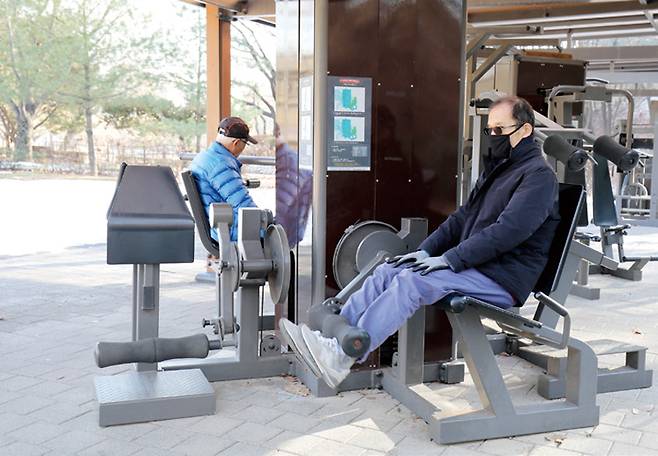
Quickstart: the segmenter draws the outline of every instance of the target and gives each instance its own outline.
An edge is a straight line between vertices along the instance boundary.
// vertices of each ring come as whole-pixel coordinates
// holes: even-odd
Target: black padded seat
[[[556,232],[550,247],[548,261],[539,279],[533,289],[533,293],[542,293],[548,296],[557,286],[577,226],[579,215],[585,200],[585,194],[582,186],[569,184],[560,184],[559,193],[559,211],[561,219],[557,227]],[[434,304],[447,312],[462,313],[468,304],[477,307],[490,313],[494,312],[518,320],[525,325],[537,328],[541,327],[541,323],[522,317],[515,313],[469,296],[464,296],[453,292]]]
[[[468,296],[461,295],[457,293],[452,293],[439,301],[435,304],[443,310],[447,312],[456,313],[460,313],[464,311],[468,305],[477,307],[482,311],[493,311],[498,314],[503,315],[531,328],[540,328],[543,326],[540,322],[523,317],[515,313],[478,299]]]
[[[188,199],[201,241],[206,250],[215,257],[219,257],[219,247],[218,242],[211,237],[211,229],[207,215],[197,187],[196,179],[189,170],[183,172],[181,175]]]

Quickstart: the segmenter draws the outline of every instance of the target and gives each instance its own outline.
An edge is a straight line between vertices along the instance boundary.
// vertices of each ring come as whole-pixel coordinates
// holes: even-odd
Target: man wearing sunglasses
[[[248,143],[257,144],[256,140],[249,135],[249,127],[240,117],[226,117],[220,121],[216,138],[210,147],[196,156],[189,167],[197,182],[197,186],[207,214],[211,204],[216,202],[229,203],[233,209],[233,223],[230,228],[231,241],[237,241],[238,211],[241,207],[256,207],[243,181],[240,172],[242,165],[238,158],[243,152]],[[214,239],[218,240],[216,231],[212,228],[211,235]]]
[[[283,336],[309,368],[334,388],[347,376],[354,362],[361,362],[393,333],[423,305],[431,305],[453,291],[472,296],[503,308],[524,304],[545,266],[550,246],[559,220],[557,179],[554,172],[545,160],[541,149],[533,140],[534,111],[527,101],[517,97],[505,97],[491,104],[488,120],[486,145],[482,148],[484,169],[466,203],[447,218],[420,246],[418,251],[396,257],[379,266],[358,291],[351,296],[340,312],[350,325],[364,329],[370,336],[369,351],[359,360],[349,357],[334,338],[327,338],[303,325],[298,327],[286,320],[280,321]]]

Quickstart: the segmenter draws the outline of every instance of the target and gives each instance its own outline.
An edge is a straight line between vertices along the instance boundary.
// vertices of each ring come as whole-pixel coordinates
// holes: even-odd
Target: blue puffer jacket
[[[240,171],[243,164],[223,146],[216,141],[207,150],[200,153],[193,160],[189,168],[197,180],[197,186],[208,216],[210,204],[217,202],[227,202],[233,207],[233,223],[230,229],[231,241],[237,241],[238,213],[239,208],[256,206],[241,178]],[[211,236],[217,241],[217,231],[212,229]]]

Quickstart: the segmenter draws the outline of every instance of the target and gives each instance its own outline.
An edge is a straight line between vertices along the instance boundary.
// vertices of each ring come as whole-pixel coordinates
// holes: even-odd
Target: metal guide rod
[[[327,155],[327,90],[328,54],[328,0],[315,0],[314,5],[314,25],[315,29],[313,87],[313,175],[312,224],[312,243],[313,247],[312,262],[312,304],[323,302],[325,294],[326,221]]]

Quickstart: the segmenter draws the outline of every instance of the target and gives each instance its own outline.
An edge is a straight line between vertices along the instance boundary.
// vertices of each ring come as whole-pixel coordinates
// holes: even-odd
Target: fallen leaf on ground
[[[637,328],[636,327],[633,331],[634,334],[641,335],[642,333],[643,332],[639,329]]]
[[[551,435],[549,436],[545,436],[545,440],[554,442],[558,447],[564,442],[565,438],[564,436],[560,435]]]
[[[294,377],[290,376],[286,376],[285,378],[287,382],[284,386],[284,390],[288,392],[299,396],[306,397],[310,395],[310,390],[304,385],[300,382]]]

